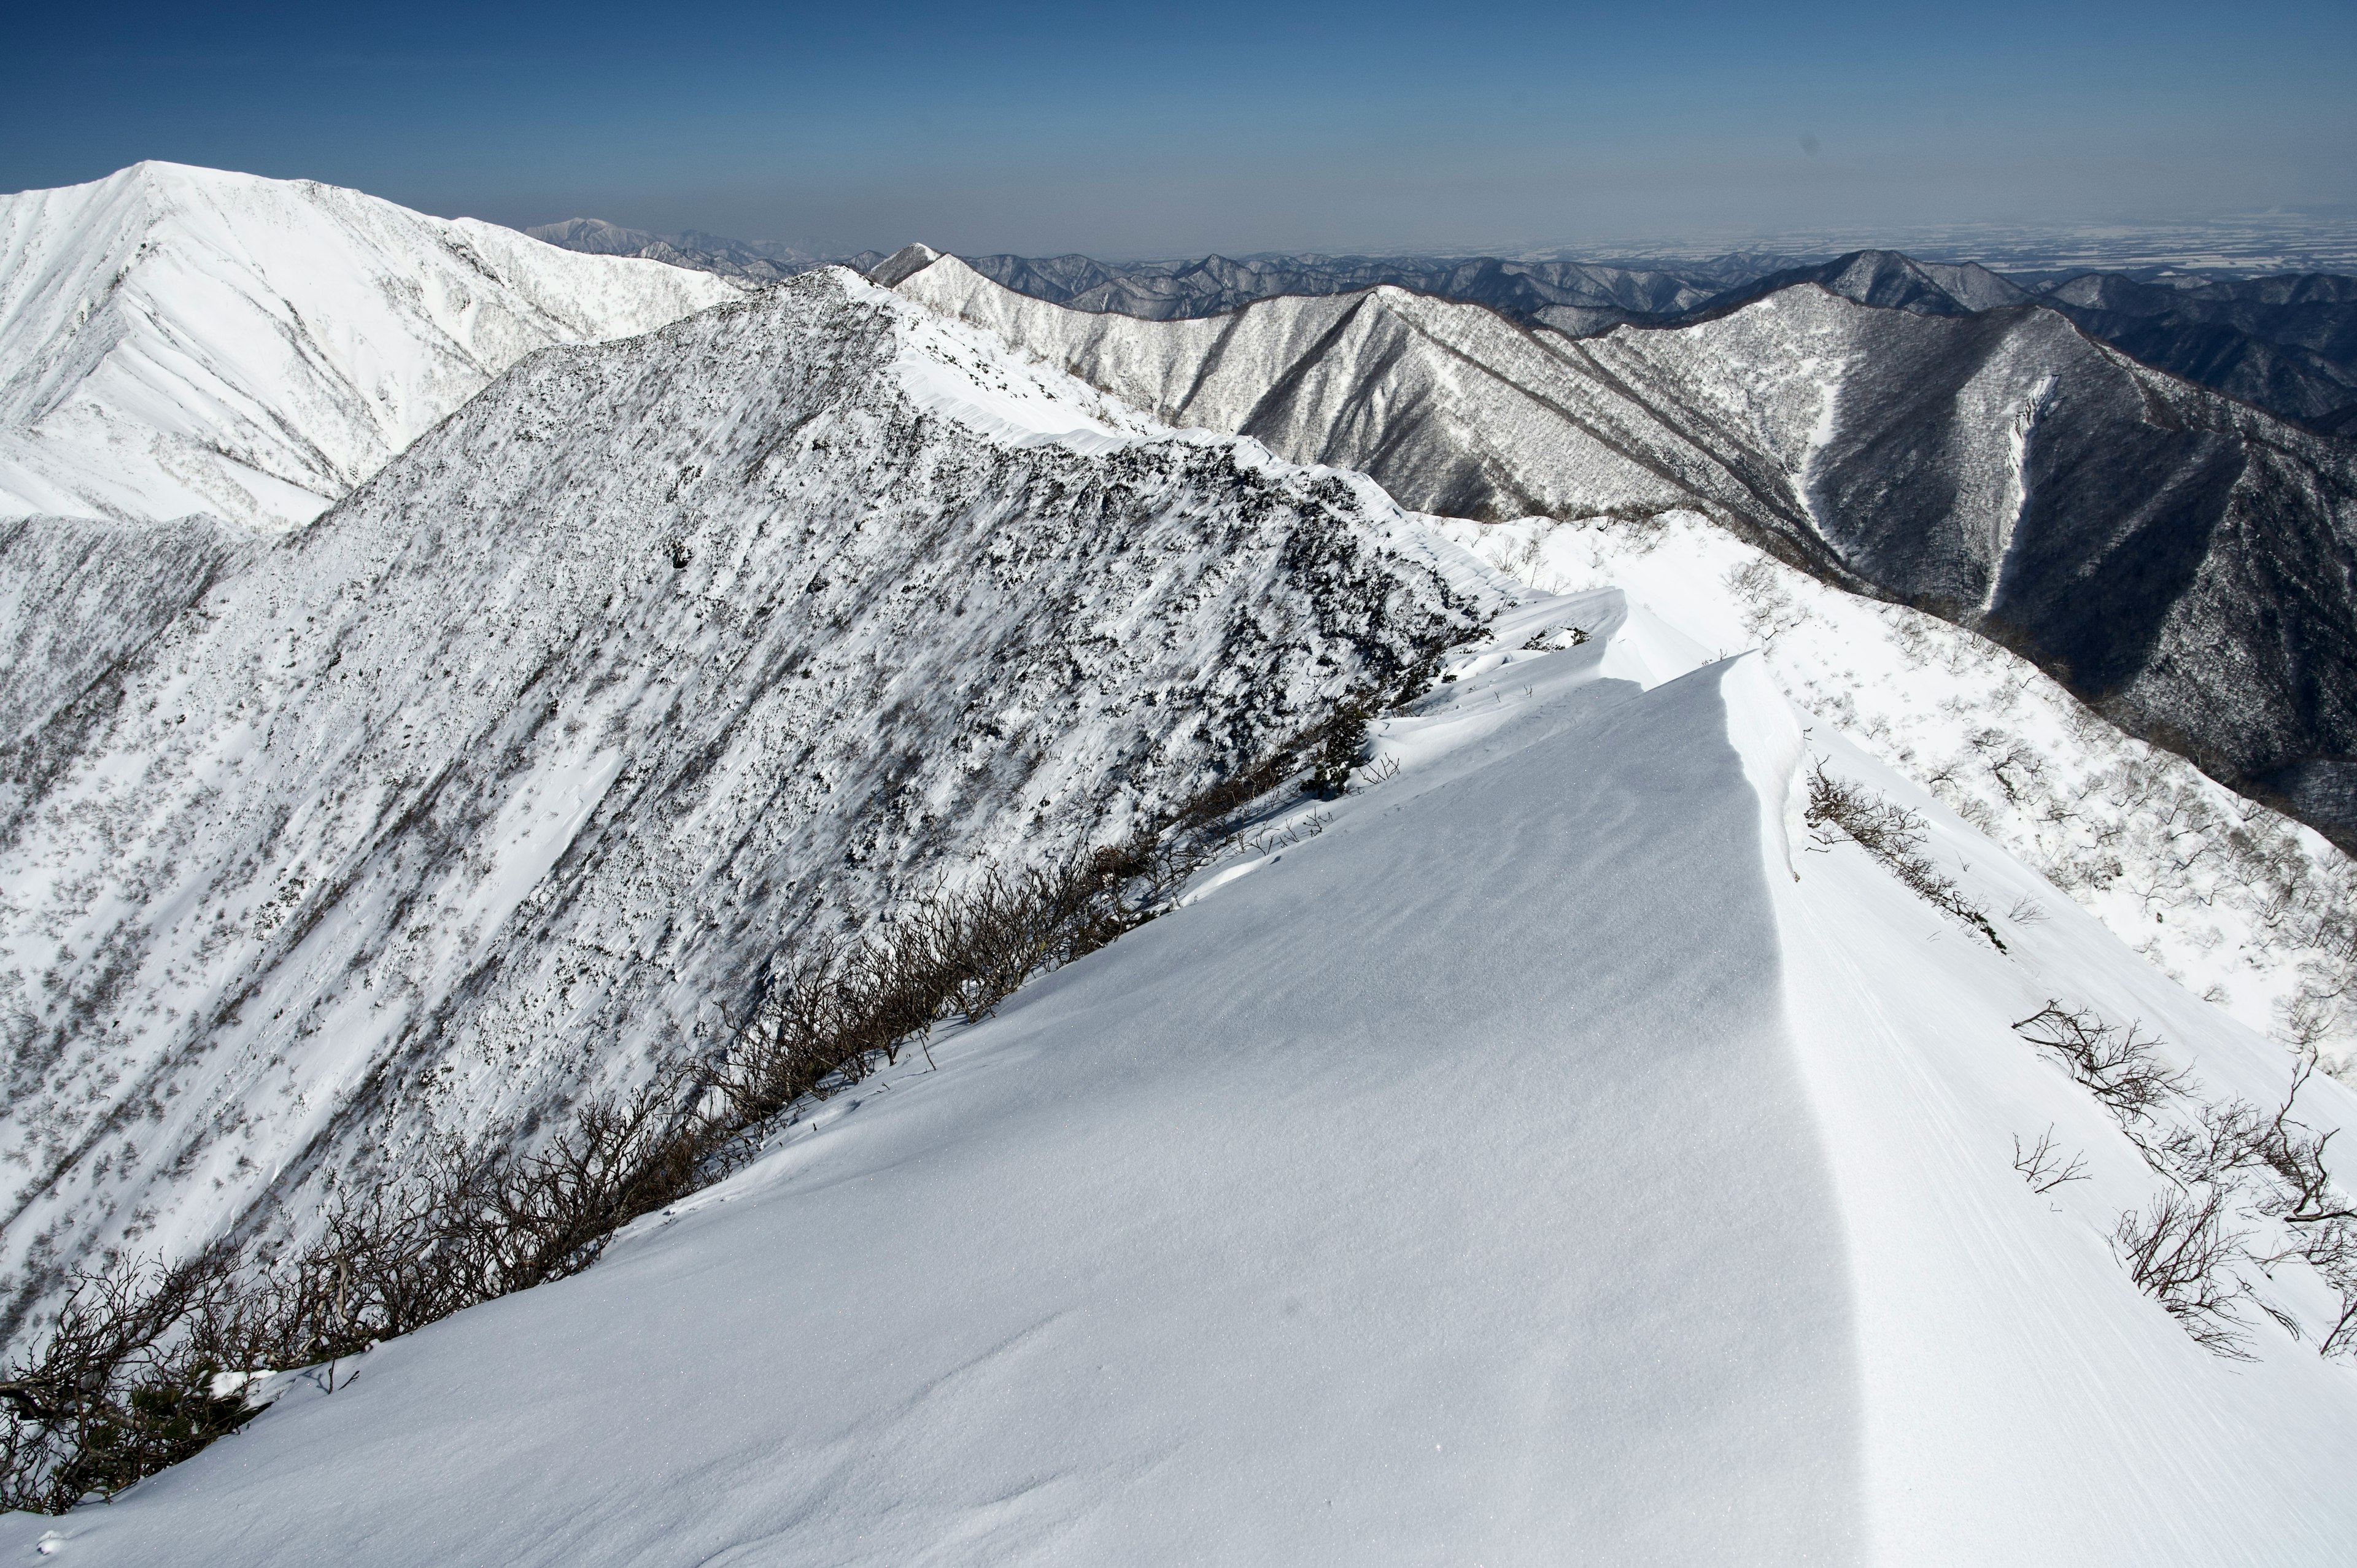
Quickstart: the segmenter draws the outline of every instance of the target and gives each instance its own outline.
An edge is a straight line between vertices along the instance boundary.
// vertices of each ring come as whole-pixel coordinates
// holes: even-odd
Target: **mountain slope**
[[[1324,299],[1275,299],[1214,321],[1147,322],[1068,311],[1016,295],[945,258],[897,285],[1171,422],[1252,434],[1290,457],[1361,467],[1412,507],[1483,519],[1701,510],[1840,585],[1897,598],[1986,633],[2029,657],[2129,731],[2179,750],[2223,780],[2284,802],[2327,832],[2357,835],[2357,585],[2345,564],[2357,539],[2357,451],[2152,371],[2090,340],[2052,312],[2021,306],[1947,317],[1867,307],[1805,284],[1691,327],[1581,338],[1521,328],[1487,309],[1384,289]]]
[[[2324,274],[2164,286],[2099,273],[2069,280],[2040,295],[2040,302],[2067,315],[2083,328],[2145,362],[2327,432],[2357,432],[2357,279]]]
[[[1044,259],[1001,255],[962,257],[972,268],[1015,292],[1072,308],[1159,320],[1228,314],[1277,295],[1330,295],[1385,285],[1485,306],[1523,323],[1589,337],[1622,325],[1677,327],[1723,315],[1780,290],[1808,283],[1862,304],[1929,315],[1958,315],[2034,303],[2065,315],[2084,331],[2156,369],[2222,392],[2324,434],[2344,434],[2357,417],[2357,278],[2319,274],[2158,285],[2100,272],[2040,280],[2007,277],[1976,263],[1926,262],[1889,250],[1865,250],[1807,264],[1772,254],[1612,263],[1491,258],[1276,256],[1111,263],[1075,254]],[[726,273],[729,263],[666,257]]]
[[[1073,381],[1028,371],[991,342],[833,268],[642,338],[533,356],[442,424],[317,524],[203,571],[174,564],[116,642],[127,651],[0,757],[0,1004],[11,1052],[0,1153],[16,1171],[0,1245],[29,1303],[59,1264],[125,1240],[177,1255],[300,1187],[402,1165],[436,1134],[480,1135],[637,1074],[745,1002],[771,952],[801,932],[869,920],[982,861],[1047,856],[1113,835],[1317,716],[1351,683],[1393,680],[1502,596],[1501,579],[1422,530],[1363,478],[1289,468],[1250,442],[1168,436]],[[89,531],[33,523],[8,548],[27,577],[75,581]]]
[[[579,256],[486,223],[428,218],[355,191],[147,162],[88,185],[0,197],[0,517],[54,515],[160,522],[199,512],[265,532],[306,523],[516,360],[543,347],[636,335],[736,295],[721,280],[646,263]]]
[[[1693,314],[1718,314],[1802,284],[1812,284],[1859,304],[1923,315],[1960,315],[2028,303],[2038,297],[2033,292],[1977,264],[1926,263],[1894,251],[1867,249],[1825,263],[1781,270],[1718,295],[1698,306]]]
[[[2357,1431],[2357,1382],[2265,1320],[2241,1366],[2207,1355],[2129,1281],[2104,1236],[2158,1180],[2093,1100],[2007,1027],[2058,990],[2157,1030],[2212,1090],[2276,1101],[2289,1064],[2186,998],[2073,910],[1994,948],[1908,894],[1851,843],[1819,852],[1795,821],[1812,746],[1750,660],[1659,681],[1687,656],[1669,632],[1603,593],[1514,611],[1440,694],[1380,737],[1404,772],[1338,804],[1318,837],[1214,872],[1190,905],[1017,995],[1000,1015],[786,1128],[751,1169],[625,1237],[587,1274],[470,1311],[345,1364],[335,1393],[306,1374],[249,1430],[98,1509],[0,1522],[0,1540],[117,1563],[648,1564],[961,1562],[2021,1564],[2024,1568],[2339,1563],[2357,1513],[2340,1470]],[[2037,880],[1933,806],[1937,858],[1991,909]],[[2039,1195],[2013,1169],[2011,1137],[2050,1128],[2087,1159],[2090,1179]],[[1569,622],[1594,630],[1580,649],[1527,652],[1526,638]],[[1904,799],[1905,784],[1836,749],[1835,768]],[[2309,1114],[2345,1124],[2350,1096],[2325,1084]]]
[[[676,266],[758,282],[774,282],[824,263],[818,258],[784,244],[754,244],[694,231],[670,237],[596,220],[578,218],[522,230],[530,237],[567,250],[591,254],[643,258]]]
[[[1106,264],[1078,254],[1047,259],[996,255],[963,258],[976,271],[1017,292],[1076,309],[1153,319],[1189,318],[1231,313],[1256,301],[1281,295],[1329,295],[1387,285],[1485,305],[1507,314],[1577,331],[1594,330],[1634,317],[1682,312],[1701,305],[1717,292],[1708,274],[1669,268],[1613,266],[1568,262],[1468,258],[1285,256]]]

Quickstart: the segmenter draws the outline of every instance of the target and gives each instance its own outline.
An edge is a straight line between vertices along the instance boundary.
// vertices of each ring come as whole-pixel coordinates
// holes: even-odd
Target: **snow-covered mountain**
[[[1506,598],[1512,585],[1405,515],[1362,477],[1293,468],[1248,440],[1173,436],[1065,376],[1030,371],[990,339],[834,268],[621,344],[561,349],[522,361],[305,531],[242,544],[199,532],[163,548],[38,519],[8,536],[5,645],[74,668],[24,703],[0,768],[0,993],[9,1073],[0,1152],[12,1170],[0,1259],[32,1299],[58,1265],[125,1241],[178,1255],[289,1192],[401,1164],[432,1128],[472,1135],[631,1076],[744,1001],[776,948],[812,928],[866,920],[984,859],[1014,864],[1108,836],[1314,716],[1353,682],[1392,680]],[[118,590],[95,629],[77,619],[102,583]]]
[[[2043,885],[1953,815],[1791,710],[1749,657],[1717,661],[1612,591],[1527,603],[1453,658],[1454,680],[1378,736],[1400,773],[1332,806],[1321,834],[1211,870],[1188,906],[1020,993],[997,1015],[783,1128],[764,1159],[623,1237],[588,1273],[468,1311],[322,1372],[288,1376],[254,1425],[99,1509],[0,1520],[0,1542],[110,1564],[820,1564],[986,1562],[2005,1565],[2063,1568],[2337,1565],[2356,1529],[2357,1375],[2315,1352],[2337,1305],[2297,1261],[2252,1273],[2244,1363],[2202,1350],[2115,1257],[2115,1229],[2167,1190],[2126,1130],[2013,1026],[2056,997],[2145,1027],[2210,1099],[2279,1104],[2291,1063],[2160,977],[2075,908],[2007,918]],[[1935,861],[1995,921],[2004,950],[1913,896],[1852,843],[1821,843],[1799,820],[1817,765],[1925,811]],[[2319,1128],[2357,1118],[2345,1089],[2312,1082],[2299,1103]],[[2019,1165],[2044,1140],[2078,1177],[2038,1191]]]
[[[543,347],[634,336],[737,295],[722,279],[644,262],[576,254],[485,222],[433,219],[352,190],[149,161],[88,185],[0,197],[0,519],[53,515],[158,523],[199,513],[264,532],[307,522],[518,360]]]
[[[1700,324],[1582,338],[1523,327],[1482,307],[1384,288],[1331,298],[1266,300],[1232,317],[1166,323],[1071,311],[1005,290],[951,257],[879,269],[910,296],[968,321],[1171,423],[1251,434],[1290,458],[1363,468],[1410,507],[1489,520],[1697,510],[1834,583],[1929,609],[2022,651],[2122,726],[2357,843],[2357,585],[2343,564],[2357,543],[2357,449],[2149,370],[2089,338],[2054,312],[2024,307],[1943,316],[1862,306],[1812,284],[1783,289]]]
[[[1077,309],[1160,320],[1231,313],[1256,301],[1281,295],[1328,295],[1386,285],[1485,305],[1504,313],[1574,331],[1595,331],[1631,318],[1681,313],[1699,306],[1720,292],[1711,269],[1607,265],[1556,260],[1433,257],[1270,256],[1235,260],[1215,255],[1194,261],[1105,263],[1079,254],[1048,258],[990,255],[962,258],[977,271],[1014,291]]]
[[[696,231],[667,236],[597,220],[577,218],[524,229],[529,236],[571,251],[597,255],[637,257],[752,282],[774,282],[824,263],[824,259],[788,245],[772,242],[748,242]]]

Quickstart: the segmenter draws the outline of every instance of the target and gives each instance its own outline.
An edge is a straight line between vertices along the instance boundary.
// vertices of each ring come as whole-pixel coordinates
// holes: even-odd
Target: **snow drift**
[[[1189,905],[1022,993],[999,1015],[786,1128],[756,1165],[626,1236],[586,1275],[475,1309],[344,1365],[336,1392],[304,1375],[250,1429],[97,1509],[0,1522],[0,1540],[106,1563],[832,1563],[993,1561],[2275,1565],[2341,1562],[2357,1514],[2342,1462],[2357,1434],[2357,1376],[2263,1321],[2242,1365],[2207,1355],[2125,1275],[2104,1236],[2156,1179],[2115,1124],[2008,1027],[2057,993],[2158,1031],[2214,1091],[2280,1097],[2285,1057],[2188,997],[2072,908],[2044,924],[2001,923],[2004,950],[1910,895],[1852,844],[1820,847],[1797,822],[1813,758],[1925,810],[1941,865],[1993,911],[2039,881],[1878,764],[1811,736],[1750,658],[1706,663],[1674,632],[1607,592],[1525,605],[1452,660],[1454,681],[1378,737],[1402,772],[1337,804],[1322,833],[1209,875]],[[2014,1170],[2012,1137],[2049,1128],[2088,1158],[2090,1179],[2036,1194]],[[2312,1304],[2286,1270],[2287,1321],[2313,1334]],[[2353,1107],[2327,1083],[2305,1112],[2330,1126]]]
[[[306,523],[518,360],[543,347],[634,336],[737,294],[720,279],[646,262],[580,255],[484,222],[432,219],[356,191],[148,161],[87,185],[0,197],[0,519],[46,514],[161,523],[197,512],[265,532]]]

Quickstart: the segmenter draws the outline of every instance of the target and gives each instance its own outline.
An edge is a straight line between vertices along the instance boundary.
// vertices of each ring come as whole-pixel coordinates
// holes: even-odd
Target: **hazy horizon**
[[[877,11],[726,6],[676,18],[620,7],[410,8],[401,22],[266,5],[205,13],[137,6],[102,47],[60,14],[35,17],[18,32],[23,81],[0,113],[0,187],[76,184],[147,156],[350,185],[424,210],[525,226],[585,216],[667,233],[691,229],[840,253],[922,240],[951,250],[1128,258],[1313,251],[1335,253],[1752,247],[1812,233],[1837,250],[1945,229],[2183,228],[2273,211],[2357,219],[2357,127],[2345,62],[2357,56],[2357,10],[2311,0],[2237,8],[2104,4],[2061,14],[2005,0],[1969,18],[1843,4],[1795,16],[1710,3],[1649,11],[1508,5],[1471,18],[1403,6],[1192,7],[1180,16],[1065,5],[984,18],[930,3]]]

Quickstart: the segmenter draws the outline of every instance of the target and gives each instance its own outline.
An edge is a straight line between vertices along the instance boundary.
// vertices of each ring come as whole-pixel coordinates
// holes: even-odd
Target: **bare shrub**
[[[2043,1195],[2069,1182],[2087,1179],[2083,1155],[2073,1155],[2065,1160],[2053,1147],[2051,1124],[2029,1149],[2025,1152],[2017,1134],[2014,1139],[2014,1168],[2023,1176],[2034,1192]]]
[[[221,1247],[174,1266],[137,1261],[75,1278],[52,1334],[0,1384],[0,1507],[54,1512],[115,1491],[196,1453],[257,1413],[245,1391],[274,1369],[326,1364],[331,1391],[336,1361],[481,1301],[579,1272],[628,1221],[683,1197],[710,1180],[731,1130],[684,1102],[694,1082],[675,1071],[632,1093],[591,1098],[545,1146],[528,1155],[444,1148],[416,1180],[331,1208],[319,1236],[307,1246],[246,1260]]]
[[[130,1262],[75,1276],[53,1332],[34,1356],[14,1367],[0,1390],[9,1415],[0,1437],[0,1508],[59,1513],[86,1498],[110,1496],[138,1478],[188,1456],[254,1414],[241,1395],[215,1393],[219,1348],[213,1335],[189,1332],[190,1326],[220,1321],[234,1292],[229,1255],[214,1250],[173,1268]]]
[[[2319,1336],[2319,1352],[2328,1357],[2357,1353],[2357,1204],[2334,1183],[2324,1158],[2334,1133],[2318,1133],[2296,1116],[2299,1094],[2317,1070],[2313,1054],[2302,1057],[2281,1103],[2270,1111],[2244,1100],[2201,1101],[2188,1070],[2169,1071],[2137,1026],[2113,1026],[2091,1012],[2051,1002],[2013,1028],[2058,1060],[2105,1106],[2153,1170],[2172,1184],[2144,1210],[2121,1214],[2113,1239],[2134,1280],[2206,1347],[2229,1357],[2244,1357],[2247,1342],[2234,1304],[2247,1297],[2298,1338],[2300,1327],[2291,1315],[2253,1290],[2241,1271],[2251,1268],[2269,1275],[2287,1262],[2305,1262],[2338,1298],[2338,1316]],[[2040,1193],[2078,1176],[2080,1161],[2060,1167],[2050,1152],[2050,1132],[2025,1155],[2017,1138],[2015,1166]],[[2255,1248],[2255,1231],[2234,1228],[2237,1220],[2258,1226],[2276,1240]],[[2161,1114],[2188,1101],[2192,1112],[2164,1124]]]
[[[2037,1013],[2010,1026],[2015,1032],[2052,1057],[2124,1123],[2149,1121],[2155,1111],[2184,1093],[2186,1073],[2169,1070],[2156,1057],[2157,1040],[2145,1036],[2135,1025],[2123,1028],[2106,1023],[2091,1010],[2071,1010],[2052,1000]]]
[[[2244,1233],[2229,1229],[2231,1192],[2219,1186],[2158,1194],[2146,1211],[2127,1210],[2121,1215],[2113,1241],[2136,1284],[2170,1314],[2195,1341],[2216,1354],[2237,1359],[2249,1359],[2247,1334],[2234,1304],[2244,1293],[2232,1265],[2246,1257]]]
[[[1813,771],[1804,821],[1820,844],[1828,846],[1845,837],[1857,843],[1914,893],[1981,935],[2000,953],[2007,949],[1986,913],[1964,897],[1954,881],[1942,874],[1922,850],[1930,832],[1920,814],[1894,804],[1855,784],[1830,777],[1821,760]]]

